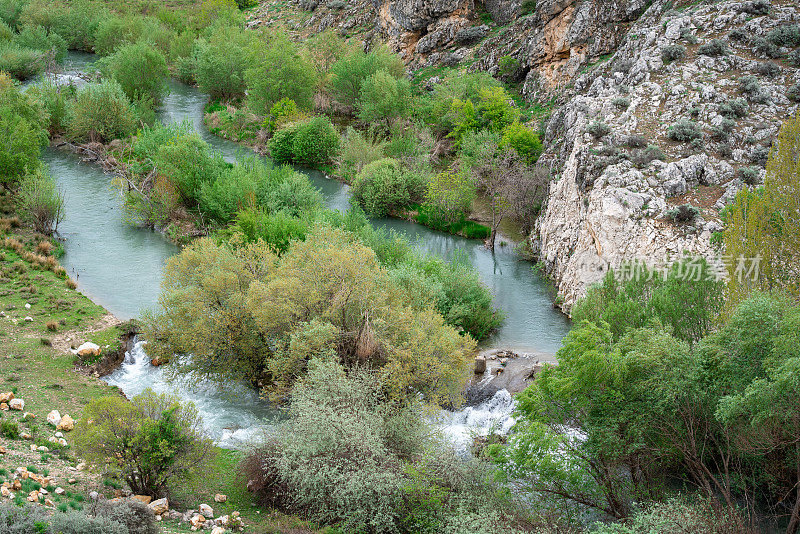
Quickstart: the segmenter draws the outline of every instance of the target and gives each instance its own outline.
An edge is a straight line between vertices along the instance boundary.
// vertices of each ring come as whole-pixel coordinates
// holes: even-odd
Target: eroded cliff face
[[[484,4],[469,0],[373,0],[378,14],[378,22],[391,47],[402,55],[412,69],[439,64],[452,65],[462,62],[470,62],[473,69],[498,74],[501,58],[515,62],[513,77],[525,80],[524,92],[531,95],[541,90],[552,91],[571,82],[582,66],[616,49],[630,24],[644,11],[648,0],[540,0],[532,12],[522,15],[522,0],[487,0]],[[508,26],[492,27],[480,23],[480,13],[486,10],[494,21]]]
[[[763,181],[767,152],[783,120],[798,110],[797,102],[786,98],[790,88],[800,83],[800,63],[787,60],[793,50],[763,46],[770,30],[795,24],[800,20],[800,8],[792,2],[774,2],[768,14],[753,13],[748,2],[730,1],[698,5],[682,11],[669,10],[656,1],[630,30],[624,43],[608,62],[577,79],[574,94],[556,111],[546,126],[547,149],[539,163],[552,167],[555,179],[551,186],[549,199],[532,236],[532,244],[558,288],[566,310],[611,268],[636,259],[652,265],[664,265],[685,254],[717,258],[719,253],[711,244],[712,233],[720,229],[719,212],[744,187],[755,187]],[[681,121],[691,121],[698,132],[689,143],[668,138],[668,128]],[[693,206],[699,213],[693,220],[675,223],[668,214],[678,206]],[[683,48],[684,57],[666,63],[662,56],[668,46]],[[720,54],[711,54],[723,44]]]

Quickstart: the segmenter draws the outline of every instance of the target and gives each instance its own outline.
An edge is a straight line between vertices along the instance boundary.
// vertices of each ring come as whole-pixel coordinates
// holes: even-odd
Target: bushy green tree
[[[288,124],[277,132],[269,144],[270,154],[275,163],[295,163],[311,167],[317,167],[328,164],[335,157],[339,150],[339,135],[330,119],[326,117],[315,117],[295,123]]]
[[[522,125],[518,122],[506,126],[502,133],[502,137],[499,146],[502,149],[512,149],[528,164],[532,164],[536,162],[541,154],[543,146],[538,134],[532,128]]]
[[[163,54],[148,42],[140,41],[133,44],[120,45],[110,56],[101,60],[101,70],[104,75],[115,80],[121,87],[131,101],[143,101],[155,104],[160,103],[167,90],[166,79],[168,72],[166,60]]]
[[[19,197],[22,210],[29,222],[32,223],[37,232],[47,235],[52,235],[57,229],[64,216],[64,202],[63,195],[51,175],[44,170],[39,169],[23,176],[19,185]]]
[[[168,262],[158,311],[146,320],[150,352],[155,356],[181,355],[174,368],[176,372],[197,372],[205,376],[263,382],[266,392],[277,395],[287,390],[304,371],[311,354],[292,356],[293,366],[284,366],[293,334],[314,318],[333,326],[336,343],[326,346],[344,366],[372,364],[379,369],[386,392],[401,399],[416,390],[432,402],[459,402],[465,371],[464,361],[475,343],[447,325],[431,307],[413,308],[403,303],[403,290],[393,285],[371,250],[357,242],[352,234],[318,226],[301,241],[295,243],[278,259],[263,242],[231,249],[208,240],[197,241]]]
[[[67,126],[68,133],[73,139],[81,141],[91,141],[108,142],[114,139],[126,138],[135,132],[137,121],[137,113],[121,86],[116,81],[108,80],[102,82],[90,84],[78,90],[75,100],[70,105]]]
[[[119,397],[105,397],[92,401],[85,407],[82,419],[77,424],[75,445],[84,458],[99,465],[109,465],[119,472],[134,493],[156,496],[161,495],[168,483],[201,471],[204,463],[212,457],[212,442],[204,434],[201,420],[193,404],[180,402],[179,398],[173,395],[156,393],[151,390],[147,390],[128,401]]]
[[[361,92],[358,104],[358,117],[363,121],[368,123],[375,122],[392,122],[397,119],[408,117],[412,109],[412,97],[410,83],[407,79],[402,78],[398,79],[384,71],[379,71],[365,79],[361,87]]]
[[[166,27],[156,18],[138,15],[130,15],[128,16],[110,16],[99,22],[95,35],[94,46],[95,52],[103,56],[114,54],[121,48],[143,40],[149,43],[165,55],[169,53],[171,41],[175,36],[173,31]]]
[[[698,258],[675,262],[666,272],[655,271],[640,263],[633,263],[608,272],[602,282],[588,290],[586,297],[577,303],[572,310],[573,319],[579,324],[584,320],[608,323],[615,339],[619,339],[627,330],[644,327],[653,317],[672,327],[675,336],[691,343],[697,342],[711,331],[717,324],[724,302],[724,282],[718,280],[706,261]]]
[[[94,2],[86,0],[79,0],[67,3],[55,3],[44,0],[33,0],[20,3],[25,6],[16,21],[21,26],[44,27],[50,33],[54,33],[60,36],[65,40],[68,49],[92,52],[95,45],[97,34],[100,24],[111,16],[107,8]]]
[[[383,48],[379,47],[367,54],[358,49],[352,49],[343,57],[334,63],[330,70],[330,88],[337,101],[348,108],[355,109],[359,100],[365,80],[380,71],[384,71],[391,76],[397,78],[403,75],[405,68],[400,57]]]
[[[247,88],[245,73],[254,63],[252,54],[258,39],[248,32],[243,32],[240,28],[225,26],[218,26],[211,31],[209,35],[197,41],[194,51],[194,76],[200,88],[210,94],[212,98],[220,100],[229,100],[243,97]]]
[[[355,176],[352,188],[353,198],[366,213],[374,217],[383,217],[393,211],[403,208],[420,196],[421,184],[415,182],[415,176],[404,171],[399,161],[389,158],[384,158],[368,164]]]
[[[317,82],[317,75],[314,65],[306,56],[305,51],[283,34],[273,35],[269,43],[264,45],[258,55],[259,59],[254,66],[245,71],[245,78],[249,107],[257,114],[266,115],[276,103],[284,99],[291,99],[302,109],[312,109]]]
[[[47,142],[47,115],[41,106],[27,95],[20,92],[13,81],[7,75],[0,73],[0,184],[7,187],[15,183],[27,174],[36,172],[40,165],[39,158],[41,149]]]
[[[728,264],[730,302],[733,307],[752,290],[782,289],[796,296],[800,294],[797,272],[797,266],[800,262],[800,219],[796,215],[800,209],[800,162],[797,156],[800,145],[800,113],[784,122],[768,158],[764,187],[752,193],[746,187],[737,196],[734,202],[723,214],[726,224],[723,240],[726,252],[734,260]]]
[[[464,219],[471,211],[473,202],[477,194],[475,183],[469,175],[461,170],[448,169],[433,176],[428,183],[424,202],[435,211],[435,215],[450,223],[457,222]]]

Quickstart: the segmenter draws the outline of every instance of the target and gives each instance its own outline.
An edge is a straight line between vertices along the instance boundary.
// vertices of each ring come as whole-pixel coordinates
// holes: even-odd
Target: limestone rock
[[[101,350],[100,346],[94,343],[90,342],[85,342],[77,348],[74,352],[77,355],[81,357],[87,357],[98,356],[101,354]]]
[[[57,429],[68,432],[74,429],[74,420],[67,414],[65,414],[57,425]]]
[[[13,392],[3,392],[5,393],[0,393],[0,402],[4,403],[8,403],[11,400],[15,398],[15,396]]]
[[[152,501],[152,497],[145,495],[133,495],[131,498],[139,501],[146,505],[150,504]]]
[[[200,514],[201,514],[208,519],[213,518],[214,514],[212,507],[206,504],[200,504],[199,509]]]
[[[148,506],[156,515],[161,515],[165,513],[169,510],[169,504],[167,498],[163,498],[151,502]]]
[[[58,427],[61,421],[62,417],[58,410],[53,410],[47,414],[47,422],[54,427]]]
[[[227,496],[223,494],[215,494],[214,499],[215,502],[219,503],[223,503],[227,501]]]
[[[9,404],[9,405],[12,410],[23,411],[24,409],[25,404],[24,400],[16,398],[11,400]]]

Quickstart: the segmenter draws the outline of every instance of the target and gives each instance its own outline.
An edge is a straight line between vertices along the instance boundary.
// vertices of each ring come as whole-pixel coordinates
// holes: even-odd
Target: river
[[[65,196],[65,218],[58,229],[64,240],[65,255],[60,260],[70,275],[77,280],[81,291],[122,319],[134,318],[157,303],[164,262],[179,249],[157,233],[132,226],[126,222],[119,192],[108,175],[97,166],[82,162],[79,157],[66,151],[48,148],[43,155]],[[532,270],[530,262],[520,261],[510,247],[500,247],[493,253],[485,249],[481,242],[445,234],[411,222],[394,219],[373,220],[374,225],[404,234],[422,251],[451,260],[458,257],[472,265],[492,292],[495,305],[505,313],[505,323],[485,345],[547,355],[555,354],[569,327],[568,320],[553,308],[547,286]],[[118,385],[127,395],[135,395],[147,387],[162,391],[176,392],[195,403],[213,437],[223,446],[233,446],[250,438],[264,418],[276,413],[255,394],[241,387],[234,398],[219,392],[213,384],[194,384],[190,387],[165,381],[162,370],[149,365],[144,342],[139,340],[120,369],[106,378],[110,384]],[[249,152],[245,147],[211,134],[203,123],[203,109],[208,98],[196,88],[172,80],[158,117],[166,123],[188,121],[208,143],[229,159]],[[457,441],[464,441],[473,427],[484,429],[507,425],[513,404],[502,392],[486,403],[447,416],[445,431]],[[301,169],[323,194],[330,209],[346,210],[349,206],[349,187],[316,171]],[[70,53],[65,69],[86,69],[93,59],[91,55]]]

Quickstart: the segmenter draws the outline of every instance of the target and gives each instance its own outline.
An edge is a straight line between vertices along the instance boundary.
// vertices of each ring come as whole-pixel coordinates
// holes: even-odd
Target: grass
[[[238,466],[244,454],[239,451],[217,448],[215,458],[194,480],[187,480],[170,488],[173,503],[179,506],[195,507],[202,503],[210,504],[216,516],[240,511],[248,531],[269,534],[273,533],[310,534],[329,532],[299,518],[273,511],[261,510],[246,487],[246,482],[239,473]],[[218,493],[226,495],[228,500],[224,503],[214,503],[214,495]],[[189,529],[181,530],[177,525],[173,525],[165,532],[189,532]]]

